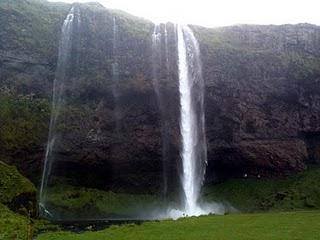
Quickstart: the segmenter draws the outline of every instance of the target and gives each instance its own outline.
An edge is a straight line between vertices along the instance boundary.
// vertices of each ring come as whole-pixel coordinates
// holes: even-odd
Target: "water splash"
[[[58,59],[57,64],[56,74],[54,82],[53,91],[52,109],[49,130],[48,141],[47,145],[41,184],[40,189],[40,206],[43,210],[45,208],[46,196],[46,190],[54,159],[53,154],[53,150],[56,140],[56,133],[57,123],[62,107],[64,104],[63,100],[63,96],[65,91],[65,80],[68,68],[70,62],[72,46],[72,36],[75,18],[79,19],[77,22],[78,26],[80,24],[80,12],[78,8],[72,7],[69,12],[63,24],[61,31],[61,37],[59,45]]]

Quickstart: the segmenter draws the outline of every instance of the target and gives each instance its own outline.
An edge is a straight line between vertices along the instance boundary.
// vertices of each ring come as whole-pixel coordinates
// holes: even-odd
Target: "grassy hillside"
[[[10,240],[31,239],[33,232],[33,227],[30,223],[30,219],[28,217],[15,213],[9,209],[6,205],[20,213],[26,215],[30,214],[31,215],[35,213],[34,204],[36,190],[32,183],[21,175],[14,166],[10,166],[0,161],[0,240]],[[27,201],[23,201],[19,200],[20,195]]]
[[[18,240],[27,240],[32,239],[33,232],[33,228],[32,227],[29,223],[29,219],[24,216],[17,214],[16,214],[11,211],[5,206],[0,203],[0,239],[3,240],[7,240],[11,239]]]

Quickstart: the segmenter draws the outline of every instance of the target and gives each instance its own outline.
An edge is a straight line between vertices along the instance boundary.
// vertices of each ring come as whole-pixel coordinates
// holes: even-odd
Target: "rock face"
[[[72,57],[69,69],[69,88],[64,97],[67,103],[60,117],[60,140],[54,148],[55,163],[52,169],[57,176],[74,176],[78,184],[102,188],[129,187],[135,191],[143,188],[162,189],[163,124],[168,129],[166,151],[169,181],[174,185],[178,182],[180,165],[179,102],[175,28],[173,24],[166,24],[168,35],[169,68],[160,66],[163,71],[156,86],[152,74],[151,38],[154,26],[150,22],[116,11],[110,11],[97,4],[79,4],[81,24],[73,33]],[[245,25],[212,29],[191,26],[200,44],[203,73],[206,87],[205,94],[206,130],[208,146],[208,156],[207,181],[214,181],[229,177],[242,175],[279,176],[302,170],[310,163],[320,163],[320,27],[307,24],[298,25],[258,26]],[[55,4],[37,0],[19,0],[14,3],[7,1],[0,2],[0,96],[8,102],[6,111],[0,109],[0,155],[8,162],[14,162],[20,170],[37,182],[39,178],[47,139],[49,120],[49,109],[57,60],[61,25],[70,8],[69,4]],[[36,134],[23,140],[18,135],[10,136],[3,130],[13,118],[16,122],[16,132],[29,136],[30,131]],[[21,107],[28,115],[11,114],[17,106]],[[159,96],[166,113],[159,112]],[[25,103],[36,107],[26,109]],[[114,18],[117,26],[115,35]]]
[[[319,44],[320,36],[319,27],[305,24],[297,25],[269,26],[237,26],[210,30],[197,28],[198,37],[202,43],[202,52],[207,91],[207,124],[209,151],[209,166],[212,161],[212,168],[220,167],[227,172],[233,169],[238,174],[280,175],[289,172],[303,169],[307,160],[312,155],[316,155],[316,138],[319,134],[320,125],[319,104],[319,81],[320,77],[319,52]],[[313,162],[318,157],[313,157]],[[309,141],[315,143],[310,145]]]

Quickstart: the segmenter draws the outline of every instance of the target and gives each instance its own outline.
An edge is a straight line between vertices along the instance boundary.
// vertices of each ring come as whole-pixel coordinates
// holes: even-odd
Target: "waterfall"
[[[119,70],[118,49],[118,29],[116,19],[116,17],[113,17],[113,53],[112,74],[112,78],[113,82],[112,87],[112,92],[114,99],[114,113],[116,124],[116,129],[117,137],[119,137],[121,128],[120,119],[119,98]]]
[[[52,164],[54,159],[52,151],[56,141],[56,133],[57,123],[64,101],[63,97],[66,85],[65,82],[68,69],[70,65],[70,61],[72,45],[72,36],[75,17],[80,20],[80,13],[78,8],[72,7],[64,21],[61,31],[61,38],[59,44],[59,48],[57,66],[53,89],[53,93],[52,108],[51,116],[49,128],[49,132],[43,171],[41,184],[40,189],[40,208],[45,210],[45,205],[46,189],[48,184],[48,180],[51,172]],[[78,26],[81,22],[77,20]]]
[[[163,194],[166,198],[168,190],[167,167],[169,142],[168,141],[169,135],[168,122],[166,118],[166,114],[163,99],[160,80],[162,76],[161,72],[163,71],[162,66],[163,57],[162,56],[162,48],[163,44],[161,30],[161,26],[156,24],[152,35],[152,64],[153,86],[155,91],[160,112],[161,126],[162,151],[162,161],[163,183]],[[166,51],[165,62],[166,74],[166,79],[168,76],[168,59],[167,50]],[[167,49],[167,37],[166,26],[165,27],[165,40],[164,44],[165,49]]]
[[[206,146],[204,114],[203,97],[204,99],[204,90],[199,53],[199,47],[197,41],[189,27],[185,26],[178,26],[177,32],[178,36],[178,57],[179,79],[180,103],[180,129],[182,140],[182,148],[181,152],[182,162],[182,184],[184,195],[184,208],[183,210],[186,215],[200,215],[205,213],[198,204],[201,186],[204,178],[206,160]]]
[[[166,70],[167,78],[169,78],[169,57],[168,42],[168,36],[167,27],[165,23],[164,27],[165,43],[165,60]]]
[[[160,99],[159,82],[161,67],[162,58],[161,57],[161,32],[160,25],[155,24],[154,29],[152,36],[152,69],[153,81],[154,89],[156,93],[158,101],[160,102],[159,99]]]

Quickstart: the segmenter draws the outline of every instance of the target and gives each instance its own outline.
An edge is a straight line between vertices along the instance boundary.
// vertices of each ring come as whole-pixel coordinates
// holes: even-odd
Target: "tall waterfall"
[[[204,118],[204,85],[201,70],[201,65],[199,55],[199,48],[198,43],[190,28],[186,26],[178,26],[177,32],[178,36],[178,57],[179,79],[180,103],[180,130],[182,138],[182,153],[181,151],[183,173],[182,171],[182,184],[184,195],[184,208],[183,210],[186,215],[200,215],[205,213],[198,204],[201,186],[204,178],[206,160],[207,162],[206,153],[205,121]]]
[[[163,194],[165,198],[167,196],[168,188],[168,183],[167,168],[169,141],[168,143],[169,134],[169,130],[168,123],[165,110],[161,88],[161,83],[160,83],[162,76],[161,71],[162,73],[163,62],[162,64],[164,58],[165,60],[165,66],[166,79],[168,76],[168,64],[169,64],[167,48],[167,36],[166,25],[164,25],[165,29],[165,39],[164,44],[162,40],[161,25],[155,24],[152,36],[152,64],[153,86],[155,91],[160,112],[161,124],[162,153],[162,161],[163,183]],[[165,57],[163,58],[162,53],[163,43],[165,50]]]
[[[59,45],[59,49],[57,66],[53,89],[52,111],[51,116],[49,130],[48,140],[45,159],[44,166],[40,190],[40,207],[44,208],[46,193],[46,188],[48,184],[48,180],[51,172],[52,164],[54,160],[53,152],[52,151],[55,144],[56,138],[56,134],[57,122],[64,102],[63,96],[65,91],[66,85],[65,81],[68,68],[70,64],[71,51],[72,47],[72,35],[74,26],[75,18],[80,19],[79,14],[79,8],[72,7],[64,21],[61,31],[61,37]],[[81,22],[77,20],[78,26]]]
[[[117,24],[116,17],[113,17],[113,53],[112,74],[112,78],[113,82],[112,87],[112,91],[114,99],[114,115],[116,123],[116,129],[118,138],[121,130],[120,114],[119,103],[119,67],[118,46],[118,28]]]

